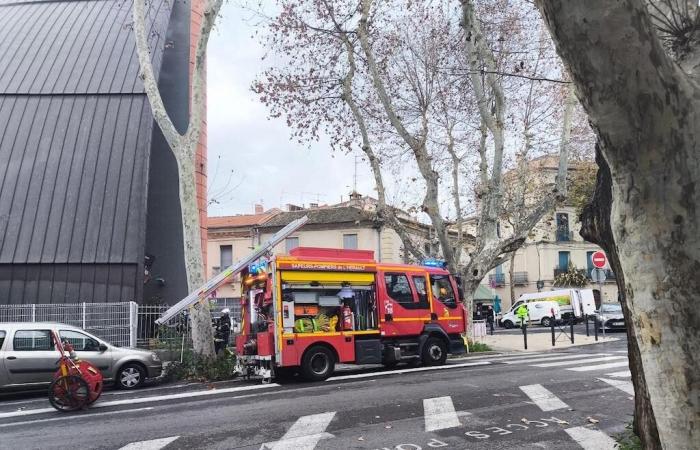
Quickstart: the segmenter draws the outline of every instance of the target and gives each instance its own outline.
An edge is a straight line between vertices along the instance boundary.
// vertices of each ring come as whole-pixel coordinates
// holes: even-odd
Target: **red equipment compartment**
[[[257,347],[258,349],[257,354],[261,356],[270,356],[274,354],[274,337],[273,333],[267,332],[258,332],[256,337],[257,341]]]

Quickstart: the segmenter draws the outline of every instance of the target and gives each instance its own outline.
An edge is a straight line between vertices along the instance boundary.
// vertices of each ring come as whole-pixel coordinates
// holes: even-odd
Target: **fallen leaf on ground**
[[[587,420],[591,423],[596,424],[600,422],[600,421],[589,416],[588,418],[587,416]]]

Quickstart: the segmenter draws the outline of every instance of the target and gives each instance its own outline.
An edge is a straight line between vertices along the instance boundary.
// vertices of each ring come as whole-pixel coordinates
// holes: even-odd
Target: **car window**
[[[2,330],[0,330],[0,350],[2,349],[6,334],[6,332]]]
[[[518,301],[512,306],[510,311],[515,311],[522,303],[523,305],[523,301]]]
[[[61,341],[66,341],[70,343],[73,347],[75,351],[99,351],[99,342],[92,338],[82,333],[70,330],[60,330],[59,333]]]
[[[456,308],[457,306],[456,297],[451,283],[450,282],[449,277],[442,275],[430,275],[432,291],[434,297],[449,308]]]
[[[415,303],[411,287],[408,278],[405,274],[385,274],[385,282],[388,295],[396,302],[403,305],[411,305]]]
[[[13,349],[16,351],[45,351],[52,350],[54,347],[50,332],[49,330],[19,330],[15,332],[13,340]]]
[[[426,309],[430,307],[427,294],[427,285],[425,276],[413,276],[413,282],[418,295],[418,305],[416,305],[416,308],[426,308]]]
[[[602,305],[601,309],[603,312],[614,313],[618,313],[622,312],[621,306],[619,305]]]

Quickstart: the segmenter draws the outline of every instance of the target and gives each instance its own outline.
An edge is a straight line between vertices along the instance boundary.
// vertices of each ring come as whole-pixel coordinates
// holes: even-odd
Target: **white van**
[[[596,307],[592,289],[569,289],[561,289],[549,291],[523,294],[518,298],[518,302],[522,301],[526,302],[537,301],[556,301],[560,306],[562,317],[565,321],[573,317],[579,319],[583,318],[586,314],[591,315],[595,314]]]
[[[552,314],[554,310],[554,316],[556,321],[561,320],[561,310],[558,302],[549,300],[538,300],[528,301],[518,300],[502,318],[500,324],[506,328],[509,329],[520,325],[516,312],[517,308],[525,302],[528,309],[530,323],[538,323],[546,327],[551,326]]]

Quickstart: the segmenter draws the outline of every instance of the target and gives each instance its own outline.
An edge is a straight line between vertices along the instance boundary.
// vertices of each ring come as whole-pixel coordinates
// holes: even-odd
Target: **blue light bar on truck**
[[[434,267],[438,268],[445,269],[447,265],[446,261],[432,258],[427,258],[429,259],[424,259],[421,264],[422,265],[428,267]]]

